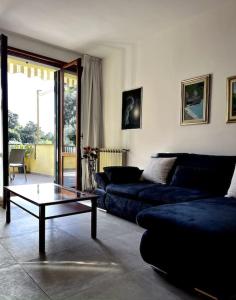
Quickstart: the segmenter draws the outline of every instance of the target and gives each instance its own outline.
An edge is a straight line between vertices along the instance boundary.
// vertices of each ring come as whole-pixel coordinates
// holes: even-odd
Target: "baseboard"
[[[218,298],[200,289],[196,288],[194,288],[195,291],[200,294],[204,296],[214,300],[218,300]]]

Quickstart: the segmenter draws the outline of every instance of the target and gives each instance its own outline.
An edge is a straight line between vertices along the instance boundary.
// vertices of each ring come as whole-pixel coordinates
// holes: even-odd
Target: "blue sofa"
[[[208,198],[218,196],[224,196],[230,184],[236,161],[236,157],[232,156],[219,156],[181,153],[159,153],[156,157],[177,157],[175,164],[169,174],[166,185],[158,184],[147,181],[141,181],[139,176],[135,181],[127,176],[127,168],[120,167],[119,176],[109,179],[106,173],[102,172],[95,175],[95,179],[98,185],[96,192],[99,197],[98,202],[98,206],[106,210],[107,212],[131,221],[136,222],[137,214],[144,209],[165,204],[171,204]]]
[[[105,208],[108,212],[132,221],[135,221],[146,230],[141,240],[140,251],[144,261],[172,277],[181,279],[189,286],[197,287],[211,293],[226,297],[234,292],[236,284],[236,199],[224,197],[230,185],[236,162],[236,156],[221,156],[180,153],[159,153],[156,157],[178,157],[168,177],[167,184],[163,185],[140,181],[116,183],[110,181],[104,172],[97,175],[98,189],[100,207]]]

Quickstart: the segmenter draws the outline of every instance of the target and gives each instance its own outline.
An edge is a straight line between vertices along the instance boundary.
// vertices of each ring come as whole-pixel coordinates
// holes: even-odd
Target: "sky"
[[[54,80],[43,80],[39,77],[35,77],[29,78],[24,74],[20,73],[10,74],[8,72],[8,106],[10,111],[19,115],[19,123],[24,126],[28,121],[32,121],[37,124],[37,90],[40,90],[46,94],[40,96],[39,105],[39,125],[44,132],[46,133],[50,132],[54,133]]]

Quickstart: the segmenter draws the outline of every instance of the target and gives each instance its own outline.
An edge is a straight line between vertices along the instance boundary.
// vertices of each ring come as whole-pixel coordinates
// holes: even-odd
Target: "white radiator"
[[[127,156],[128,150],[126,149],[105,149],[105,148],[99,150],[98,166],[99,172],[102,172],[104,167],[109,166],[125,166],[127,163]]]

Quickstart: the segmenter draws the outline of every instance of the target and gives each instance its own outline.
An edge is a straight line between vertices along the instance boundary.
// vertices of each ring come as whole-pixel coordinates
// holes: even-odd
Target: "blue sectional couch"
[[[125,176],[127,172],[126,167],[120,167],[119,177],[113,179],[115,182],[109,180],[108,176],[103,172],[96,174],[95,179],[98,185],[96,192],[99,196],[98,202],[98,206],[117,216],[136,222],[137,214],[144,209],[165,204],[171,204],[208,198],[209,197],[224,196],[230,184],[236,161],[236,156],[218,156],[178,153],[159,153],[156,157],[177,157],[175,164],[169,174],[166,185],[159,184],[146,181],[141,181],[138,177],[136,181],[129,180],[129,176]]]
[[[160,153],[156,157],[177,157],[175,164],[169,174],[166,186],[145,181],[127,182],[110,182],[105,173],[97,174],[98,190],[100,207],[104,208],[110,213],[138,223],[142,227],[146,229],[141,241],[140,248],[141,254],[144,260],[151,265],[167,273],[171,276],[179,278],[190,285],[218,295],[229,295],[235,291],[236,283],[236,198],[228,198],[224,197],[230,185],[236,162],[236,156],[220,156],[177,153]]]

